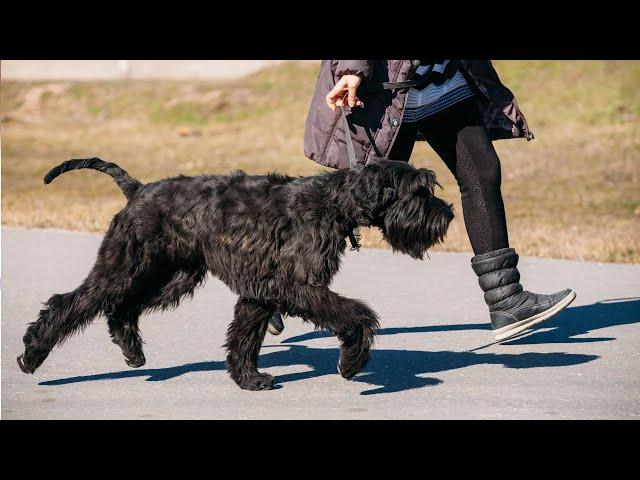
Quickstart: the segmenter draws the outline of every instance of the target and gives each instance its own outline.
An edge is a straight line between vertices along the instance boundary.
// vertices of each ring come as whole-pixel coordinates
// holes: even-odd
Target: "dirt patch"
[[[51,83],[34,87],[33,87],[24,94],[22,102],[18,108],[12,114],[17,115],[28,113],[28,114],[36,112],[41,107],[42,99],[47,95],[60,95],[66,92],[69,87],[69,83]]]

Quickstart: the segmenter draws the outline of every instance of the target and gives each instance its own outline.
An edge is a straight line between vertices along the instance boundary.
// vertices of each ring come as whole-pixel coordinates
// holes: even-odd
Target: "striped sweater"
[[[409,90],[404,114],[403,118],[403,122],[417,122],[425,118],[445,109],[454,104],[460,101],[473,96],[474,92],[468,84],[462,73],[458,70],[451,78],[445,80],[439,84],[430,83],[421,90],[413,88]],[[435,63],[432,65],[420,65],[416,71],[416,75],[424,75],[430,72],[432,68],[436,72],[443,72],[449,60],[446,60],[441,63]]]

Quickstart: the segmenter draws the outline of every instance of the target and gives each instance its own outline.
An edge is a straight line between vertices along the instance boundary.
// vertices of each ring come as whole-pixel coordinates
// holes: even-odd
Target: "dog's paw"
[[[343,349],[337,366],[338,371],[343,378],[350,380],[358,373],[362,370],[368,361],[370,356],[369,352],[360,352],[360,355],[354,358],[349,351]]]
[[[24,373],[33,374],[37,370],[47,357],[48,353],[41,350],[27,348],[24,353],[17,357],[17,362],[19,367]]]
[[[27,363],[25,359],[25,356],[26,355],[22,354],[17,357],[17,362],[19,367],[24,373],[31,374],[33,373],[35,369],[31,368]]]
[[[146,359],[144,355],[145,354],[140,353],[140,354],[136,356],[131,358],[127,357],[125,357],[125,363],[129,366],[133,368],[137,368],[141,367],[146,364]]]
[[[240,388],[247,390],[255,391],[264,390],[269,390],[274,389],[274,377],[268,374],[264,373],[259,373],[254,375],[247,377],[240,382],[238,382]]]

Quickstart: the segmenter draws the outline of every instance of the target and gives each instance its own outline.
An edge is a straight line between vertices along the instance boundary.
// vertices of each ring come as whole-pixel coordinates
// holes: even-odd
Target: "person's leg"
[[[460,187],[465,224],[475,256],[472,259],[472,268],[477,275],[489,310],[495,338],[499,340],[504,340],[538,324],[558,313],[572,302],[576,295],[573,290],[568,289],[549,295],[536,294],[523,290],[517,265],[519,258],[515,250],[509,247],[504,207],[500,189],[501,179],[500,161],[489,138],[474,100],[470,99],[428,118],[419,125],[420,132],[440,156],[454,175]]]
[[[417,128],[417,123],[402,123],[393,144],[388,157],[391,160],[403,161],[408,162],[411,156],[415,143]]]
[[[421,132],[428,142],[443,160],[456,179],[460,189],[465,224],[473,250],[476,255],[508,247],[508,235],[503,201],[501,193],[501,167],[499,158],[488,136],[482,120],[473,99],[469,99],[426,119],[419,126]]]

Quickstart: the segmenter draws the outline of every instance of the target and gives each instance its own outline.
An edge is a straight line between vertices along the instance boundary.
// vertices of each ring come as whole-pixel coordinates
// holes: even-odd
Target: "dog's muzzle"
[[[454,217],[454,213],[452,205],[436,197],[432,197],[429,201],[429,209],[427,225],[428,225],[429,244],[434,244],[442,241],[447,232],[450,223]]]

